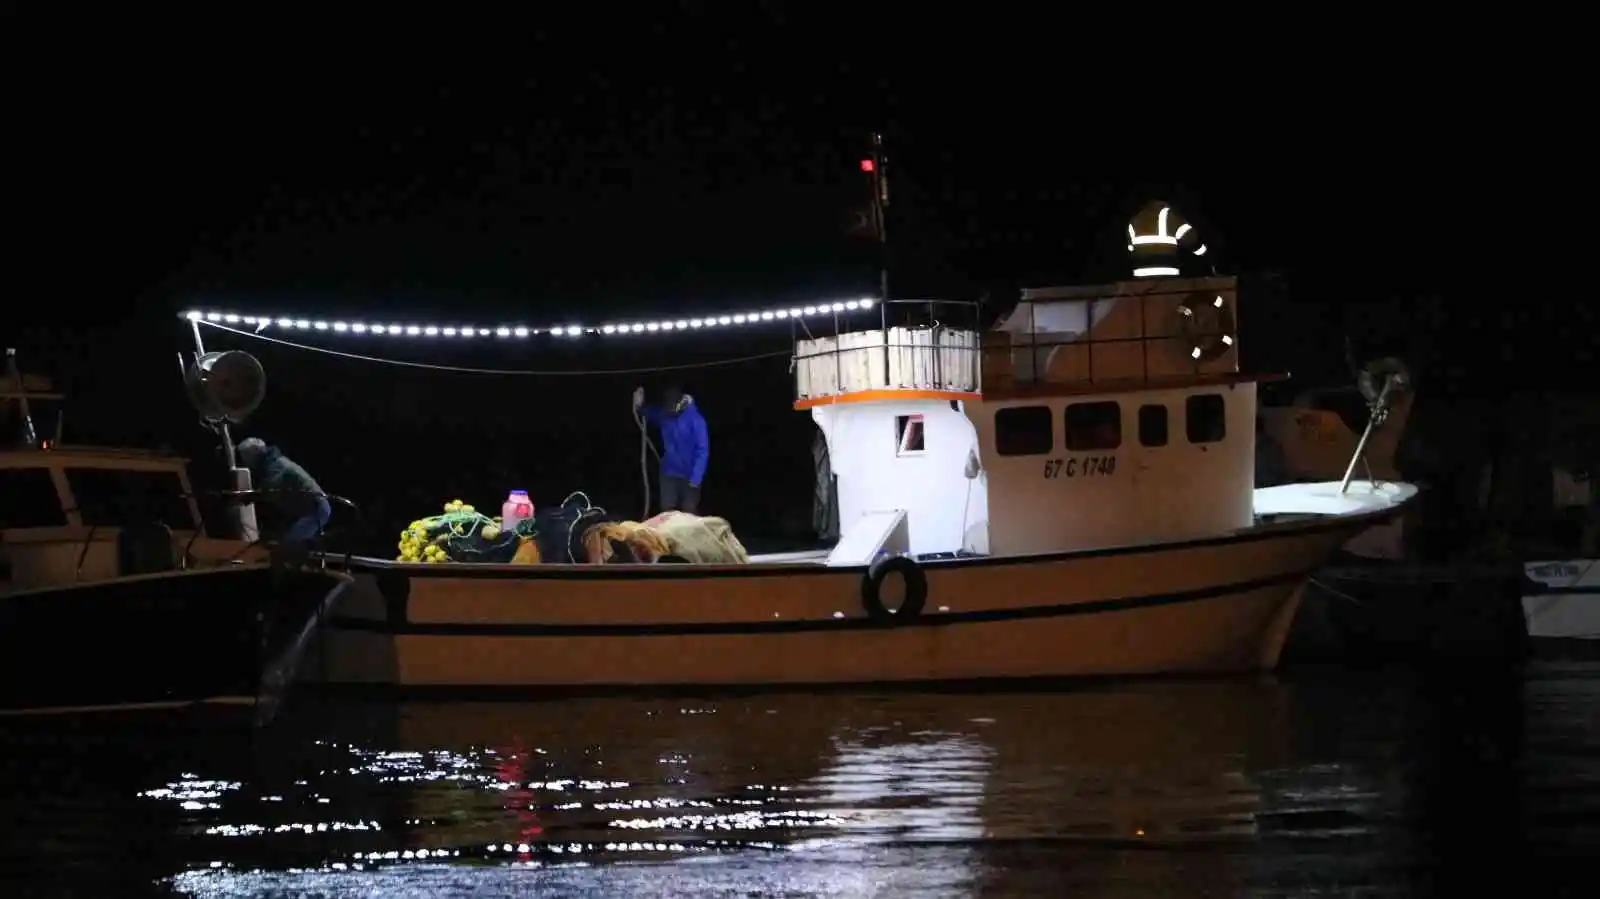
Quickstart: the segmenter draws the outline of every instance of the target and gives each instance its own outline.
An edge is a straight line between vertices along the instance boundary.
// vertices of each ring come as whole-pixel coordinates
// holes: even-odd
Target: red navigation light
[[[870,158],[861,159],[860,165],[861,171],[869,173],[873,172],[875,168],[874,160]]]

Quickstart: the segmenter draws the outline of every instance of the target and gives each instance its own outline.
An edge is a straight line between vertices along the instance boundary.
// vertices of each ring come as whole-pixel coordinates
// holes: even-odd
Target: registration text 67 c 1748
[[[1116,455],[1086,455],[1061,458],[1047,459],[1044,466],[1044,479],[1114,476],[1116,471]]]

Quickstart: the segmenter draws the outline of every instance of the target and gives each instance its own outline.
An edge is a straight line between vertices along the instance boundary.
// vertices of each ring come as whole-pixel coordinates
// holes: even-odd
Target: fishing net
[[[559,506],[539,508],[533,518],[521,521],[509,531],[502,530],[500,519],[483,515],[472,506],[458,500],[445,504],[445,513],[412,521],[400,534],[398,561],[432,563],[448,562],[505,563],[514,562],[581,563],[587,560],[581,536],[592,526],[610,520],[604,508],[592,504],[586,495],[580,491],[569,495]]]
[[[653,561],[665,557],[670,561],[722,564],[747,564],[750,557],[725,519],[669,510],[642,523],[620,521],[579,491],[569,495],[560,505],[539,508],[531,519],[523,520],[509,531],[503,530],[500,519],[482,515],[473,506],[456,501],[445,504],[445,513],[412,521],[400,534],[398,561],[406,562],[510,563],[515,562],[567,564],[612,561]],[[630,550],[618,558],[617,543]]]
[[[523,541],[537,539],[536,521],[528,520],[522,521],[509,531],[501,530],[499,519],[485,516],[469,505],[457,501],[447,504],[444,514],[419,519],[410,523],[400,534],[398,561],[431,563],[454,562],[510,563]]]
[[[588,561],[588,554],[582,539],[585,533],[595,525],[615,520],[604,508],[593,504],[582,491],[576,491],[568,496],[559,506],[541,508],[535,513],[536,537],[542,561],[557,564],[580,564]]]

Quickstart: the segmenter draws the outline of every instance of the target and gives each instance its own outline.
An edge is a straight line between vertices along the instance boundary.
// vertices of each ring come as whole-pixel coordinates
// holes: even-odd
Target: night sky
[[[369,34],[359,41],[302,23],[100,17],[91,31],[7,10],[5,17],[24,75],[11,81],[13,258],[0,337],[71,389],[68,439],[174,445],[210,469],[217,460],[181,397],[175,352],[189,347],[176,313],[192,306],[322,317],[545,323],[737,311],[875,293],[875,248],[844,236],[843,222],[867,189],[858,167],[870,130],[883,131],[891,158],[890,264],[895,295],[989,299],[989,315],[1004,311],[1019,286],[1104,280],[1121,274],[1122,224],[1145,199],[1163,197],[1208,229],[1220,268],[1243,274],[1246,364],[1341,384],[1345,334],[1367,355],[1404,351],[1440,384],[1491,384],[1514,333],[1593,330],[1548,301],[1488,308],[1438,263],[1454,237],[1417,226],[1432,198],[1451,193],[1421,142],[1385,125],[1382,151],[1361,136],[1372,124],[1333,99],[1215,103],[1168,120],[1145,113],[1163,94],[1084,87],[1086,74],[1024,54],[1005,63],[1004,40],[913,57],[909,47],[874,51],[876,22],[793,16],[761,3],[733,16],[686,3],[669,15],[567,28],[475,20],[468,33],[506,32],[512,51],[439,35],[427,44]],[[515,485],[549,503],[580,487],[629,514],[638,507],[637,436],[625,404],[635,382],[658,389],[666,375],[505,377],[423,374],[208,334],[208,348],[247,348],[267,365],[270,396],[245,431],[279,443],[333,490],[406,520],[459,492],[490,505]],[[794,412],[786,359],[674,374],[700,402],[714,436],[704,507],[746,520],[808,522],[810,417]],[[785,349],[789,331],[778,327],[705,338],[640,339],[617,351],[592,340],[489,359],[372,342],[355,349],[452,364],[564,371],[669,365]],[[1301,121],[1318,109],[1335,109],[1339,126],[1305,140]]]

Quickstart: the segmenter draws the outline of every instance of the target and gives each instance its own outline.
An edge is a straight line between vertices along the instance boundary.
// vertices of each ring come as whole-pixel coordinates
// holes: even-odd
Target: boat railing
[[[991,391],[1065,384],[1102,385],[1148,384],[1237,372],[1237,322],[1234,311],[1235,291],[1232,278],[1206,278],[1169,285],[1135,285],[1139,292],[1095,293],[1080,289],[1028,292],[1009,318],[983,336],[981,355],[982,378]]]
[[[226,505],[239,505],[250,504],[276,495],[295,494],[318,497],[328,502],[335,515],[329,522],[335,521],[339,510],[347,510],[352,519],[350,531],[342,533],[340,528],[325,529],[317,534],[311,541],[316,549],[326,552],[331,538],[345,538],[348,547],[343,554],[351,554],[355,541],[372,541],[378,533],[366,517],[359,505],[349,498],[326,492],[289,488],[268,488],[245,490],[229,489],[200,491],[197,496],[220,501]],[[250,541],[246,548],[239,551],[235,558],[243,554],[248,547],[266,543],[265,540]],[[190,540],[191,547],[199,534]]]
[[[179,498],[186,502],[205,500],[217,500],[230,505],[252,503],[272,495],[294,493],[321,497],[327,500],[332,508],[348,510],[353,520],[348,531],[337,527],[327,528],[315,535],[304,549],[327,556],[350,555],[355,552],[357,542],[371,542],[376,534],[360,508],[353,500],[333,494],[295,489],[268,489],[264,490],[203,490],[186,492]],[[136,522],[131,521],[115,526],[95,524],[87,526],[80,541],[73,582],[80,580],[90,551],[98,537]],[[208,532],[198,522],[190,533],[175,561],[179,568],[186,570],[195,565],[194,547]],[[255,546],[269,546],[268,540],[246,540],[224,563],[238,562]],[[170,540],[172,528],[164,522],[156,526],[161,519],[158,513],[150,518],[151,525],[167,532]],[[337,552],[330,548],[337,542],[345,547]],[[160,512],[159,507],[152,505],[153,511]],[[81,511],[81,506],[68,511]]]
[[[977,322],[979,305],[970,301],[916,300],[892,300],[880,303],[878,328],[846,331],[836,321],[833,335],[818,335],[797,325],[793,365],[797,400],[805,401],[868,391],[933,391],[978,394],[982,390],[981,341]]]

